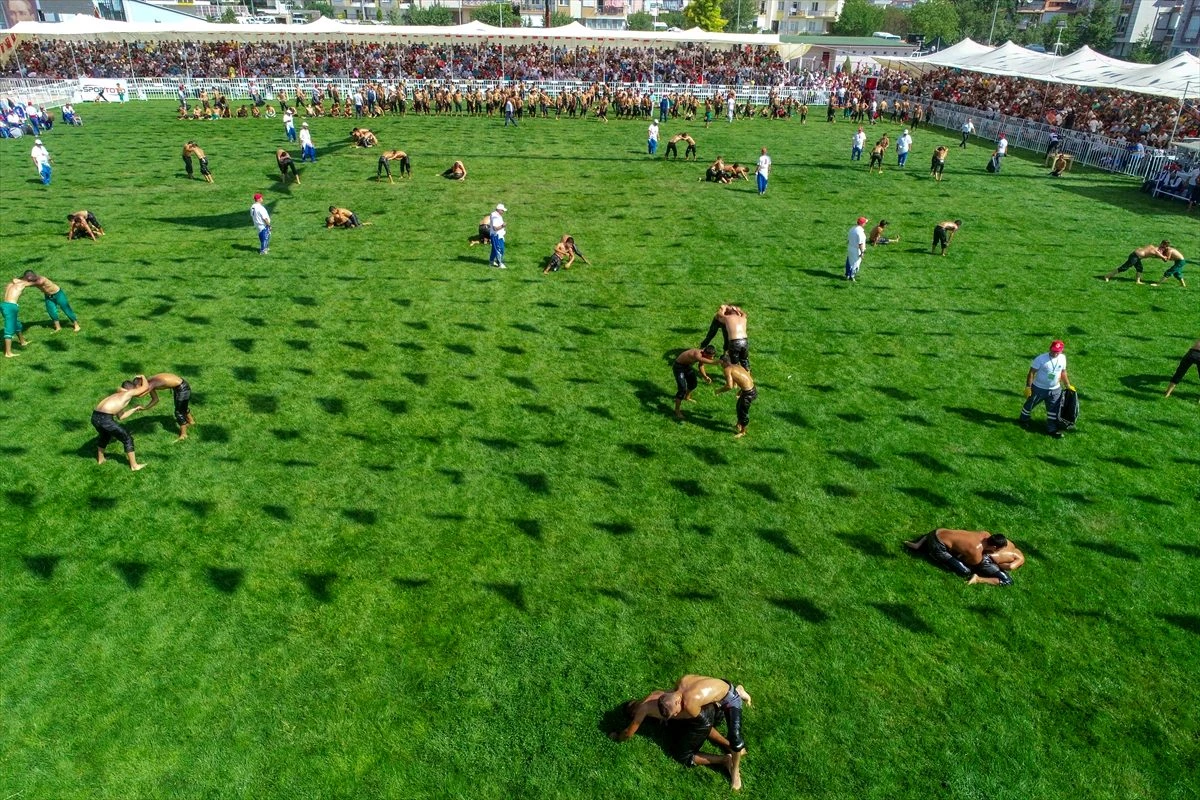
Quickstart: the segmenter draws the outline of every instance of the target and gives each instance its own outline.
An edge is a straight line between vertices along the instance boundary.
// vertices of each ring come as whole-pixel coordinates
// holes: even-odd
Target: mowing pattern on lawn
[[[918,128],[909,168],[872,175],[848,161],[853,125],[796,121],[664,126],[696,135],[702,159],[752,162],[763,145],[775,159],[769,190],[699,183],[705,165],[647,158],[643,123],[526,120],[515,130],[489,119],[405,117],[371,121],[383,147],[408,150],[415,178],[375,183],[376,151],[349,147],[350,120],[313,120],[319,159],[296,185],[279,183],[273,151],[285,145],[280,121],[175,122],[166,103],[85,109],[86,126],[44,136],[56,164],[52,186],[42,188],[28,159],[29,139],[0,142],[0,195],[10,274],[33,268],[61,283],[84,328],[51,335],[34,289],[21,302],[30,346],[0,366],[0,475],[5,507],[0,559],[0,797],[723,797],[724,776],[671,763],[653,732],[618,746],[603,735],[620,724],[617,705],[692,671],[737,679],[752,693],[743,776],[754,797],[1194,798],[1200,721],[1193,698],[1200,643],[1196,376],[1163,400],[1166,379],[1200,329],[1193,290],[1097,280],[1135,246],[1169,237],[1189,256],[1200,246],[1194,217],[1140,195],[1128,181],[1083,170],[1052,181],[1038,162],[1010,156],[1000,176],[985,174],[986,148],[954,149],[954,133]],[[682,425],[671,418],[671,359],[700,341],[719,302],[746,308],[759,393],[746,439],[733,440],[734,398],[700,387]],[[115,449],[96,467],[90,408],[126,376],[166,370],[190,380],[197,427],[176,445],[169,401],[129,422],[146,470],[131,474]],[[906,553],[900,543],[941,525],[1008,533],[1030,557],[1011,590],[966,586]],[[1060,442],[1016,425],[1026,367],[1060,337],[1085,407],[1079,430]],[[889,219],[901,243],[868,250],[858,285],[840,280],[848,229],[858,215]],[[501,201],[508,207],[508,271],[488,269],[486,247],[467,248],[479,218]],[[544,259],[566,231],[594,263],[543,277]],[[260,258],[247,207],[262,190],[275,223],[270,255]],[[216,183],[185,180],[178,150],[193,138],[208,152]],[[66,213],[92,209],[109,232],[98,242],[65,240]],[[946,259],[928,254],[934,222],[965,219]],[[329,204],[349,207],[371,226],[352,231],[322,228]],[[922,166],[937,143],[952,145],[945,182],[935,185]],[[457,158],[470,169],[464,184],[436,177]]]

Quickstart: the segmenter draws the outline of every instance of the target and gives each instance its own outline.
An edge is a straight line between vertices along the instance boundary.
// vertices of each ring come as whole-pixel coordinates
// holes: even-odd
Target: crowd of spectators
[[[1177,138],[1200,136],[1200,107],[1192,99],[1179,115],[1180,101],[1174,99],[1108,89],[1042,82],[1016,77],[999,76],[948,69],[938,69],[919,75],[887,70],[879,78],[879,89],[980,109],[982,114],[996,117],[1004,115],[1044,122],[1060,128],[1094,134],[1116,140],[1118,144],[1151,148],[1166,147],[1179,116]]]
[[[24,40],[0,70],[0,76],[61,79],[76,78],[187,77],[197,79],[274,77],[469,80],[506,79],[535,81],[556,80],[613,83],[664,83],[819,87],[824,76],[790,71],[772,48],[750,46],[714,49],[687,43],[667,50],[648,47],[577,47],[536,44],[502,47],[495,43],[457,44],[397,44],[322,42],[279,43],[187,42],[98,42],[78,43],[56,40]]]
[[[669,48],[572,46],[540,44],[501,47],[496,43],[434,44],[223,42],[69,42],[61,40],[23,40],[0,68],[0,76],[61,79],[81,77],[124,79],[135,77],[167,77],[191,80],[297,78],[302,80],[459,81],[506,79],[529,82],[572,80],[590,84],[660,84],[752,86],[840,91],[870,101],[872,89],[897,92],[925,105],[936,100],[978,109],[982,116],[1006,115],[1040,121],[1065,129],[1104,136],[1131,147],[1158,148],[1166,146],[1175,127],[1179,101],[1140,94],[943,69],[918,75],[892,70],[829,74],[789,70],[774,49],[749,46],[711,49],[692,43]],[[1193,100],[1179,117],[1178,136],[1200,136],[1200,108]]]

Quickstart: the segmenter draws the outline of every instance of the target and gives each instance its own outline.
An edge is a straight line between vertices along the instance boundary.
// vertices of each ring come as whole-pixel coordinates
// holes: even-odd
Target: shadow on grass
[[[26,570],[36,577],[42,580],[48,580],[52,578],[57,566],[62,561],[62,556],[51,554],[23,555],[22,560]]]
[[[1191,634],[1200,636],[1200,615],[1188,614],[1190,615],[1172,614],[1159,614],[1159,618]]]
[[[232,594],[239,589],[244,579],[244,570],[237,568],[226,568],[210,566],[205,569],[206,579],[211,587],[225,594]]]
[[[149,565],[143,562],[129,561],[118,561],[113,563],[113,567],[129,589],[134,590],[140,589],[144,582],[146,574],[150,569]]]
[[[812,624],[821,624],[826,622],[831,618],[828,614],[806,598],[767,598],[767,602],[779,609],[789,612]]]
[[[1165,548],[1182,554],[1189,557],[1200,559],[1200,546],[1192,544],[1176,543],[1163,543],[1161,546]]]
[[[522,585],[517,583],[481,582],[477,584],[496,595],[523,613],[528,611],[525,595]]]
[[[337,574],[332,572],[320,573],[311,573],[301,572],[298,577],[311,597],[319,603],[328,603],[332,601],[332,584],[338,578]]]
[[[1107,542],[1095,542],[1079,540],[1075,540],[1071,543],[1077,547],[1095,552],[1108,557],[1118,559],[1135,562],[1140,562],[1141,558],[1138,554],[1113,543]]]
[[[844,534],[836,534],[838,538],[867,557],[893,559],[897,554],[889,550],[880,542],[864,534],[842,533]]]
[[[893,603],[870,603],[871,606],[897,625],[913,633],[924,635],[932,635],[936,632],[908,605]]]

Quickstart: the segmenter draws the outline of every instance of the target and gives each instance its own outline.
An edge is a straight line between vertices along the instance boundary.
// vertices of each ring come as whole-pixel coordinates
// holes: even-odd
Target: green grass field
[[[350,120],[314,120],[319,159],[294,187],[279,184],[273,154],[284,142],[280,121],[175,122],[169,103],[81,108],[87,124],[44,136],[56,164],[51,187],[36,182],[27,139],[0,142],[0,202],[9,276],[31,267],[62,284],[81,317],[82,333],[51,333],[36,289],[21,300],[30,346],[0,366],[0,798],[692,798],[729,796],[725,775],[671,762],[652,726],[626,745],[608,741],[619,704],[694,671],[742,681],[756,701],[746,716],[748,798],[1189,798],[1198,797],[1200,624],[1197,507],[1199,384],[1194,374],[1166,401],[1165,381],[1200,330],[1195,291],[1097,280],[1138,245],[1168,237],[1188,256],[1200,250],[1196,216],[1144,196],[1126,179],[1081,170],[1056,181],[1021,151],[995,176],[985,174],[986,142],[961,152],[952,133],[919,128],[908,170],[873,176],[848,161],[852,125],[809,121],[663,126],[697,135],[701,164],[647,158],[642,122],[528,119],[516,130],[479,118],[388,118],[372,123],[383,145],[411,153],[414,180],[375,183],[376,151],[349,147]],[[697,344],[721,301],[746,307],[758,397],[747,438],[733,440],[734,398],[700,387],[683,425],[671,419],[673,353]],[[177,371],[193,384],[194,435],[176,445],[169,401],[129,422],[146,470],[130,473],[115,443],[97,467],[91,407],[133,372]],[[901,542],[940,525],[1005,532],[1031,557],[1010,589],[967,585],[904,552]],[[1061,442],[1015,425],[1029,360],[1061,336],[1084,407],[1079,429]],[[858,285],[841,280],[847,230],[858,215],[890,219],[901,244],[869,250]],[[697,182],[708,159],[753,162],[761,145],[775,158],[769,193]],[[486,249],[465,246],[480,217],[499,201],[508,206],[508,271],[488,269]],[[542,277],[544,258],[567,231],[594,264]],[[247,207],[262,190],[276,225],[270,255],[260,258]],[[207,149],[217,183],[185,180],[178,151],[188,138]],[[109,231],[99,242],[65,240],[65,213],[90,208]],[[967,223],[945,259],[928,255],[933,223],[958,216]],[[329,204],[348,205],[372,226],[348,231],[322,228]],[[924,171],[936,144],[952,145],[944,184]],[[471,172],[462,185],[437,177],[457,157]]]

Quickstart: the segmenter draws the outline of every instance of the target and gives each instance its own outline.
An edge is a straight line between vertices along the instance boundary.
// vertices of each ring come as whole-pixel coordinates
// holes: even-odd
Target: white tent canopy
[[[889,65],[914,70],[942,67],[1043,81],[1112,89],[1177,98],[1200,96],[1200,59],[1185,52],[1160,65],[1147,65],[1121,61],[1098,53],[1086,47],[1063,57],[1034,52],[1010,42],[995,48],[986,47],[968,39],[938,53],[920,57],[888,59]]]
[[[364,25],[321,18],[304,25],[248,25],[177,21],[162,24],[117,22],[81,16],[60,23],[20,22],[8,30],[0,30],[0,36],[13,35],[18,39],[60,39],[80,41],[208,41],[272,42],[301,41],[347,41],[384,44],[408,42],[463,43],[487,41],[505,44],[558,43],[571,46],[593,44],[670,48],[682,44],[698,44],[706,46],[779,46],[779,35],[749,35],[706,32],[699,28],[676,32],[625,31],[589,29],[577,22],[554,28],[499,28],[476,21],[456,26],[408,26]]]

